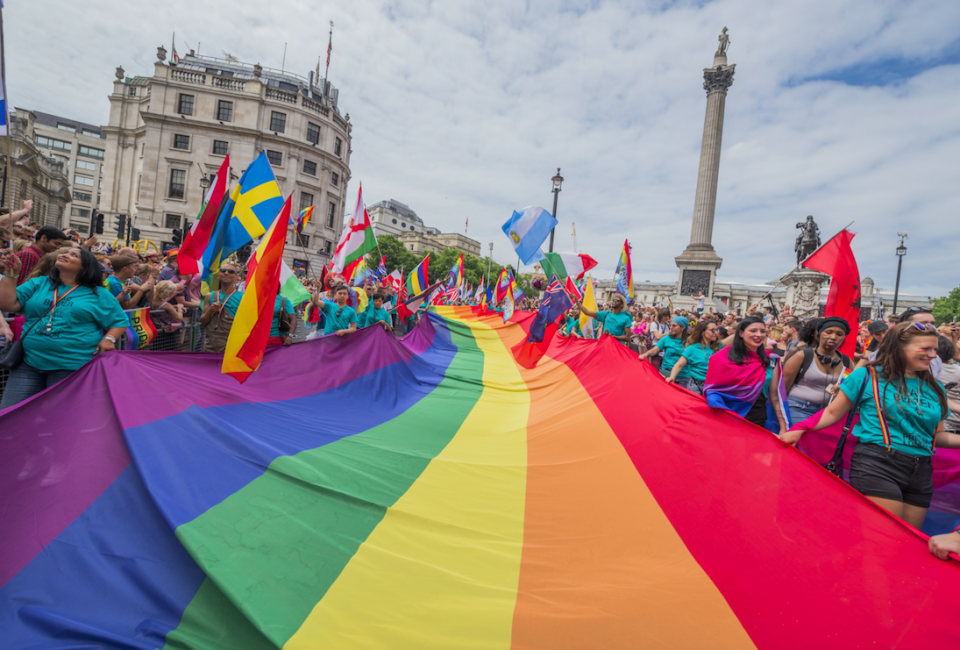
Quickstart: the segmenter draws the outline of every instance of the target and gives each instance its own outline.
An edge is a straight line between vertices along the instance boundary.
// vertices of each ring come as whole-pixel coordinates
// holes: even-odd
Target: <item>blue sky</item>
[[[854,249],[862,272],[885,289],[895,285],[897,230],[910,231],[901,290],[935,297],[960,284],[960,264],[955,250],[960,237],[960,2],[841,2],[823,0],[789,3],[725,0],[710,2],[421,2],[361,0],[327,5],[307,1],[233,2],[230,7],[177,0],[152,5],[91,0],[85,3],[9,0],[4,8],[9,97],[14,105],[105,124],[114,68],[121,64],[129,74],[150,74],[157,47],[177,32],[179,50],[200,45],[202,53],[229,51],[244,60],[278,68],[287,41],[287,67],[306,74],[325,51],[329,20],[336,22],[331,77],[354,126],[351,195],[362,180],[368,205],[391,197],[412,206],[429,225],[460,233],[469,217],[469,235],[494,246],[494,258],[513,261],[500,226],[514,210],[531,204],[552,208],[551,178],[559,165],[565,178],[558,211],[557,249],[572,250],[571,221],[576,223],[579,249],[600,260],[600,272],[611,275],[624,237],[633,242],[636,280],[675,281],[675,260],[689,239],[706,97],[701,85],[724,25],[730,29],[729,61],[738,67],[728,98],[713,245],[724,260],[720,280],[765,282],[792,268],[795,224],[811,213],[827,235],[855,219]]]

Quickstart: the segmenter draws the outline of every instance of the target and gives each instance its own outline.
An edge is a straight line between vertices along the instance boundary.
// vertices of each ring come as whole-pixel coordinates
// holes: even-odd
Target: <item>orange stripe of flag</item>
[[[227,343],[222,368],[222,373],[229,374],[242,383],[258,368],[263,357],[270,332],[274,309],[275,298],[279,289],[279,278],[286,235],[290,217],[290,198],[288,197],[282,209],[249,261],[246,289],[237,310]]]

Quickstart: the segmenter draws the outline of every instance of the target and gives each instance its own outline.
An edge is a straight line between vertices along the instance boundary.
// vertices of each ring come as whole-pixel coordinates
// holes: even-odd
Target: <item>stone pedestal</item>
[[[783,282],[787,288],[786,297],[786,303],[790,306],[792,314],[799,319],[814,318],[819,315],[820,293],[823,283],[829,280],[829,275],[803,268],[801,268],[791,273]]]
[[[712,233],[715,213],[726,94],[733,81],[736,65],[727,65],[726,56],[716,55],[713,67],[703,70],[703,86],[707,94],[707,102],[690,242],[682,254],[674,259],[680,271],[676,291],[681,295],[696,294],[699,290],[711,297],[717,269],[721,266],[722,260],[716,253],[712,245]]]

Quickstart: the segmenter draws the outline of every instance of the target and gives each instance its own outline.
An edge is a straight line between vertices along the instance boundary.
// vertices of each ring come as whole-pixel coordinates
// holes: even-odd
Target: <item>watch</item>
[[[103,337],[103,338],[110,341],[111,343],[116,344],[117,340],[114,336],[108,334]]]

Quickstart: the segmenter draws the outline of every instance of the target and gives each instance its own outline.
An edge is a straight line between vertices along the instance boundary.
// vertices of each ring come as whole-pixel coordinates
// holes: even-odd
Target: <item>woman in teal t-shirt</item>
[[[83,249],[70,249],[57,257],[55,267],[48,276],[34,278],[17,287],[14,279],[0,275],[0,311],[24,311],[23,360],[10,374],[0,404],[0,408],[11,406],[55,384],[89,361],[96,354],[115,349],[116,340],[125,332],[129,322],[118,302],[102,284],[100,265],[92,253]]]
[[[664,354],[660,370],[660,374],[665,377],[669,377],[674,366],[681,357],[686,344],[689,326],[689,320],[681,316],[676,316],[671,321],[668,335],[661,337],[655,346],[639,356],[641,360],[658,355],[662,350]],[[685,378],[689,376],[688,368],[682,368],[677,376]]]
[[[681,356],[675,363],[667,380],[668,383],[674,382],[696,394],[702,394],[710,358],[720,348],[718,328],[715,322],[704,320],[697,324],[690,335]],[[680,375],[685,371],[686,377]]]
[[[930,371],[931,362],[937,355],[938,333],[933,326],[916,323],[900,323],[889,330],[882,342],[875,362],[854,371],[840,386],[840,390],[812,430],[818,430],[844,420],[863,388],[859,421],[852,431],[858,442],[850,463],[850,484],[872,501],[916,527],[922,526],[934,492],[931,457],[935,447],[960,448],[960,435],[945,432],[942,422],[949,414],[946,392]],[[784,441],[795,445],[805,431],[801,423],[782,435]]]
[[[625,345],[629,346],[630,333],[629,329],[632,324],[632,316],[626,309],[626,299],[621,293],[614,293],[611,300],[612,310],[603,310],[593,311],[579,303],[580,311],[589,317],[597,319],[603,326],[603,332]]]

